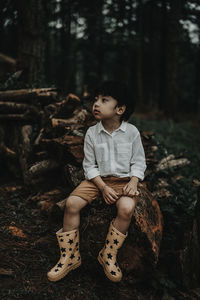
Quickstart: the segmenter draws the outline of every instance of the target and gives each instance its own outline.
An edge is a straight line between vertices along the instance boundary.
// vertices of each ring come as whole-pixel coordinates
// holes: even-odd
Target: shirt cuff
[[[85,178],[88,180],[90,180],[100,175],[100,173],[98,169],[92,169],[86,172],[85,173]]]
[[[130,172],[130,177],[136,176],[137,177],[140,179],[141,179],[141,182],[144,178],[144,172],[143,172],[140,170],[135,169]]]

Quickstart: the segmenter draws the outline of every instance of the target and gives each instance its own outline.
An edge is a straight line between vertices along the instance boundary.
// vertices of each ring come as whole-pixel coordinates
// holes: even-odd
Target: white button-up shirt
[[[84,155],[83,166],[85,178],[89,180],[99,175],[102,177],[108,176],[125,177],[130,177],[135,176],[142,180],[144,179],[144,172],[146,168],[145,154],[141,140],[140,134],[137,128],[133,125],[129,123],[122,121],[121,126],[110,134],[108,131],[106,131],[101,122],[89,128],[86,133],[84,143]]]

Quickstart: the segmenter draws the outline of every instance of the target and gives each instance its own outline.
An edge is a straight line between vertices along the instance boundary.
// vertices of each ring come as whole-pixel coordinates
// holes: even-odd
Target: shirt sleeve
[[[130,177],[135,176],[142,180],[144,179],[144,173],[146,169],[146,162],[144,150],[139,131],[136,137],[133,142],[133,146],[132,151],[133,151],[131,159],[131,168]]]
[[[84,141],[84,155],[83,166],[85,178],[88,180],[90,180],[95,177],[100,175],[100,174],[96,160],[94,148],[94,145],[91,138],[87,130]]]

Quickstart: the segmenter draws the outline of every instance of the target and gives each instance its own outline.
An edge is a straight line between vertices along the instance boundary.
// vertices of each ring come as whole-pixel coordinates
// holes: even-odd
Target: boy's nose
[[[94,107],[99,107],[99,100],[98,100],[94,103]]]

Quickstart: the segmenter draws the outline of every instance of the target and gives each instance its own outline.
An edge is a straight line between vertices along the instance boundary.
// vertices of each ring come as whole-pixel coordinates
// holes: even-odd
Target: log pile
[[[67,195],[84,179],[82,167],[84,135],[88,127],[96,123],[91,113],[89,105],[85,105],[76,95],[70,94],[63,100],[59,101],[57,89],[33,89],[29,90],[23,90],[0,92],[0,165],[17,177],[22,176],[25,184],[33,194],[29,200],[35,202],[42,212],[48,215],[58,215],[62,217]],[[148,266],[153,267],[157,264],[162,236],[162,216],[158,204],[147,190],[145,183],[141,183],[139,189],[138,202],[130,229],[130,235],[120,254],[120,262],[126,271],[144,272]],[[99,237],[96,245],[103,244],[109,222],[115,214],[115,206],[108,207],[100,196],[95,203],[85,209],[85,213],[83,213],[82,228],[85,250],[95,239],[94,235]],[[148,169],[152,170],[157,163],[154,158],[154,154],[157,149],[152,142],[153,132],[142,132],[141,134],[147,160]]]
[[[82,108],[80,100],[77,96],[70,94],[62,101],[58,101],[58,93],[56,89],[50,88],[45,89],[36,89],[9,91],[0,92],[0,118],[1,122],[0,131],[0,158],[4,165],[6,164],[5,168],[18,177],[22,174],[25,184],[33,186],[42,181],[47,173],[52,178],[54,170],[62,169],[64,161],[80,163],[83,155],[80,149],[83,144],[83,136],[85,128],[85,122],[89,115],[89,113],[86,109]],[[76,136],[77,131],[81,136]]]

